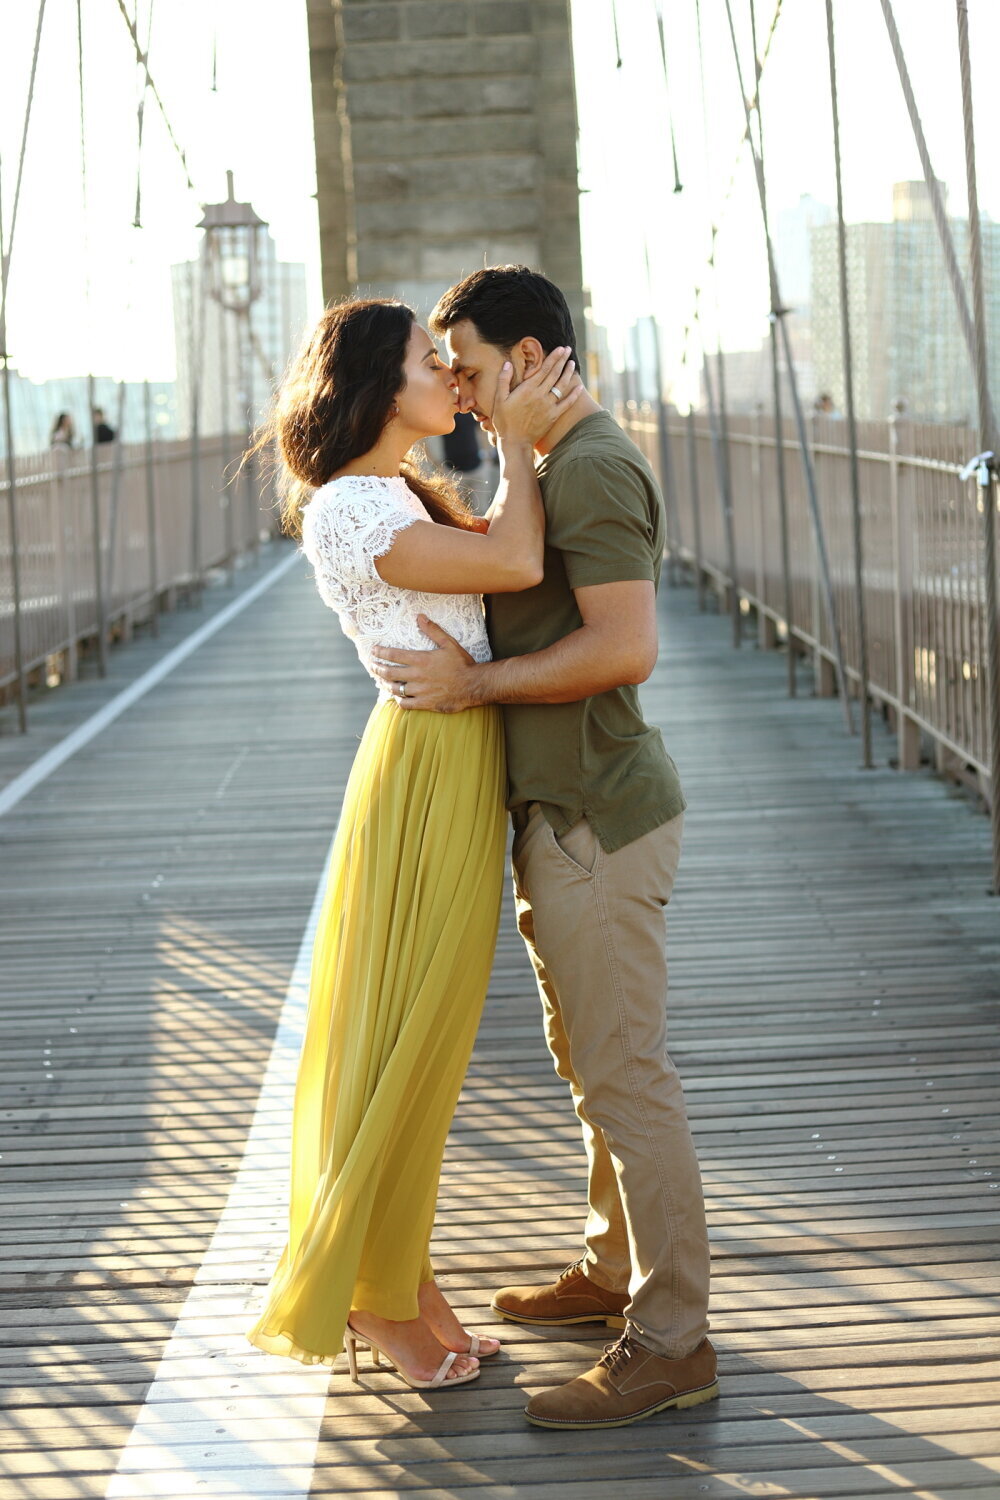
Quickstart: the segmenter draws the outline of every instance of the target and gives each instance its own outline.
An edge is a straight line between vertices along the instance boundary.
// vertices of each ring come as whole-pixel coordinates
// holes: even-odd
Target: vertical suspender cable
[[[160,111],[169,139],[181,162],[187,187],[197,199],[197,192],[188,167],[186,154],[180,145],[167,114],[161,97],[149,69],[148,56],[143,53],[136,26],[128,15],[125,5],[125,0],[117,0],[118,8],[132,41],[137,60],[144,71],[147,85]]]
[[[689,483],[692,511],[693,544],[697,606],[700,612],[705,608],[704,590],[704,573],[702,557],[700,502],[698,475],[696,418],[693,405],[688,408],[686,428],[687,451],[689,475]]]
[[[679,502],[668,425],[668,403],[665,399],[660,324],[655,316],[651,319],[654,349],[657,396],[656,406],[658,451],[665,502],[669,556],[668,565],[668,583],[676,587],[678,577],[678,568],[682,547]]]
[[[914,136],[948,274],[956,304],[960,324],[972,365],[976,363],[976,343],[972,317],[969,307],[964,277],[961,271],[939,181],[934,171],[892,7],[891,0],[881,0],[881,5]],[[992,419],[996,426],[995,412]]]
[[[159,597],[157,530],[155,476],[153,446],[153,425],[151,393],[149,379],[145,378],[143,384],[143,400],[145,457],[146,522],[147,526],[151,633],[155,636],[159,634]]]
[[[207,278],[201,260],[189,262],[189,364],[191,385],[190,430],[190,486],[191,490],[190,543],[190,562],[192,597],[197,604],[202,603],[201,535],[201,413],[205,308]]]
[[[679,193],[684,189],[680,178],[675,127],[671,99],[664,27],[662,11],[655,7],[660,46],[662,67],[667,95],[668,118],[674,179],[674,194]]]
[[[779,518],[779,539],[782,573],[782,610],[786,625],[786,666],[788,696],[795,697],[797,692],[796,659],[793,638],[793,607],[788,516],[787,478],[785,464],[784,427],[780,379],[779,320],[784,313],[779,300],[773,258],[768,256],[768,267],[770,306],[769,331],[774,419],[775,464]],[[764,138],[760,91],[763,67],[757,46],[756,20],[754,0],[750,0],[750,13],[754,55],[755,87],[758,133],[762,158],[764,149]]]
[[[998,450],[1000,443],[993,412],[989,382],[981,228],[977,184],[967,0],[956,0],[968,194],[969,244],[975,342],[975,365],[981,448],[986,456],[979,468],[985,533],[987,637],[991,785],[992,883],[993,893],[1000,895],[1000,611],[998,592],[996,529]]]
[[[252,320],[254,303],[249,302],[246,309],[247,360],[247,424],[248,442],[252,441],[252,435],[256,429],[254,362],[257,346]],[[259,558],[260,540],[261,487],[260,483],[262,468],[255,458],[251,473],[253,488],[252,492],[253,504],[253,522],[252,545],[255,558]]]
[[[126,408],[126,382],[122,377],[118,384],[115,421],[115,432],[116,436],[111,457],[111,471],[106,550],[107,561],[105,585],[105,592],[113,619],[115,612],[115,589],[118,584],[117,555],[119,548],[119,523],[124,457],[123,433]],[[122,583],[127,595],[129,581],[126,575]],[[126,319],[131,310],[130,299],[126,306]]]
[[[141,228],[141,168],[145,104],[147,91],[149,86],[148,63],[151,39],[154,0],[149,0],[147,23],[146,46],[144,51],[137,60],[142,70],[141,84],[138,91],[137,110],[137,156],[136,191],[133,228]],[[136,14],[133,24],[136,34],[138,29],[138,0],[136,0]]]
[[[231,407],[229,350],[228,346],[229,326],[225,301],[220,299],[217,304],[219,340],[218,350],[219,360],[219,397],[223,494],[225,498],[225,545],[230,582],[234,579],[236,550],[235,533],[235,518],[236,490],[229,474],[230,458],[230,413]]]
[[[722,348],[715,252],[717,226],[712,224],[709,264],[716,293],[718,402],[710,370],[710,359],[705,342],[701,339],[710,419],[716,458],[719,500],[722,512],[730,583],[728,599],[733,647],[739,647],[742,633],[728,445],[724,359]],[[699,64],[699,79],[707,179],[709,175],[709,134],[700,0],[695,0],[696,33]]]
[[[8,530],[11,560],[11,577],[13,601],[13,648],[17,686],[18,725],[21,733],[27,732],[27,690],[22,631],[22,606],[20,582],[20,562],[18,534],[17,498],[9,361],[6,332],[6,295],[9,266],[9,256],[5,246],[2,195],[0,191],[0,278],[2,282],[2,298],[0,302],[0,359],[2,363],[7,478]]]
[[[0,354],[3,380],[8,484],[8,518],[12,573],[14,650],[17,678],[18,719],[20,732],[27,732],[27,692],[22,633],[22,604],[20,588],[20,562],[17,526],[17,498],[10,382],[6,324],[6,311],[10,269],[32,109],[46,0],[39,0],[39,4],[12,210],[8,235],[4,246],[2,208],[0,204]]]
[[[742,627],[735,533],[728,419],[725,357],[722,345],[721,328],[717,305],[717,354],[719,447],[724,503],[728,564],[732,582],[729,597],[729,608],[733,648],[739,648],[742,640]],[[711,268],[715,274],[714,255]]]
[[[716,471],[716,488],[720,503],[727,549],[727,561],[729,581],[728,598],[734,646],[738,646],[740,633],[739,598],[735,567],[735,554],[731,522],[731,507],[727,504],[728,484],[728,466],[724,458],[722,434],[724,429],[721,421],[715,381],[705,339],[700,338],[711,442]],[[693,320],[701,332],[700,316],[696,310]]]
[[[93,429],[93,413],[96,403],[95,380],[91,369],[87,377],[87,384],[90,431],[90,476],[96,625],[99,676],[107,675],[106,613],[98,462],[98,452]],[[83,254],[85,278],[85,300],[89,315],[91,299],[86,147],[82,0],[76,0],[82,207],[83,219]],[[92,320],[88,315],[88,333],[92,331]]]
[[[843,200],[842,171],[833,8],[833,0],[826,0],[826,13],[837,203],[839,279],[845,399],[850,455],[856,614],[863,768],[872,769],[871,705],[869,699],[869,666],[863,568],[863,544],[857,426],[855,409],[845,224]]]
[[[8,285],[7,274],[13,251],[25,162],[28,134],[31,117],[46,0],[40,0],[37,19],[22,135],[9,230],[7,239],[5,271],[0,292],[0,319],[5,318]]]
[[[612,0],[611,9],[615,46],[616,56],[616,69],[622,69],[622,59],[618,24],[616,0]]]
[[[681,546],[679,510],[667,424],[667,405],[664,394],[664,376],[659,322],[654,314],[651,318],[653,344],[658,454],[660,469],[660,480],[664,498],[668,557],[667,581],[674,586],[677,580],[677,568]],[[652,284],[648,241],[644,240],[644,257],[648,303],[653,304]]]
[[[763,158],[754,143],[751,125],[750,103],[743,84],[742,69],[732,12],[731,0],[725,1],[739,88],[743,102],[746,121],[746,137],[751,149],[762,215],[769,270],[772,281],[772,298],[779,306],[779,324],[799,442],[802,464],[805,477],[833,653],[836,677],[848,732],[853,734],[853,717],[846,684],[841,638],[831,580],[824,528],[820,510],[813,466],[794,366],[790,341],[782,306],[767,213],[767,202]]]

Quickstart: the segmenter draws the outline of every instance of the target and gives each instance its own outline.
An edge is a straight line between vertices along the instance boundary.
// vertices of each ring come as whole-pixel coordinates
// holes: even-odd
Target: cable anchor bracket
[[[968,480],[975,474],[979,486],[984,489],[988,487],[992,478],[997,476],[1000,471],[994,450],[986,450],[970,459],[960,471],[960,478],[963,482]]]

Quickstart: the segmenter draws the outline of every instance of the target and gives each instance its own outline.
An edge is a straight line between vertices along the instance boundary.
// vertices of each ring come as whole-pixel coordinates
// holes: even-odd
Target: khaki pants
[[[557,839],[536,802],[516,811],[513,862],[518,924],[534,967],[543,1006],[547,1041],[558,1073],[569,1085],[589,1156],[589,1214],[586,1227],[585,1273],[604,1288],[630,1293],[629,1324],[639,1342],[668,1358],[690,1354],[708,1331],[709,1252],[701,1180],[678,1075],[666,1051],[666,910],[679,860],[683,823],[682,815],[612,854],[605,853],[585,818]]]

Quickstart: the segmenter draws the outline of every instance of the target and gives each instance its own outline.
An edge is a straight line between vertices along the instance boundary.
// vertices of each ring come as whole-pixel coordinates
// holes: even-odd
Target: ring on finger
[[[562,393],[558,387],[554,385],[551,389],[551,393],[558,399],[562,399]]]

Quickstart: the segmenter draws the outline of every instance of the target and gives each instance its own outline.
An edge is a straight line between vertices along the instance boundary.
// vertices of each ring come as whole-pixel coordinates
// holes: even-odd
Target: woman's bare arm
[[[584,387],[578,381],[561,399],[552,397],[552,389],[562,375],[569,349],[555,349],[535,371],[510,392],[511,366],[505,365],[499,380],[494,418],[501,461],[501,477],[485,533],[419,521],[399,532],[391,548],[375,562],[380,578],[393,586],[419,591],[456,594],[518,591],[540,583],[543,569],[544,517],[535,469],[533,443],[574,404]]]

